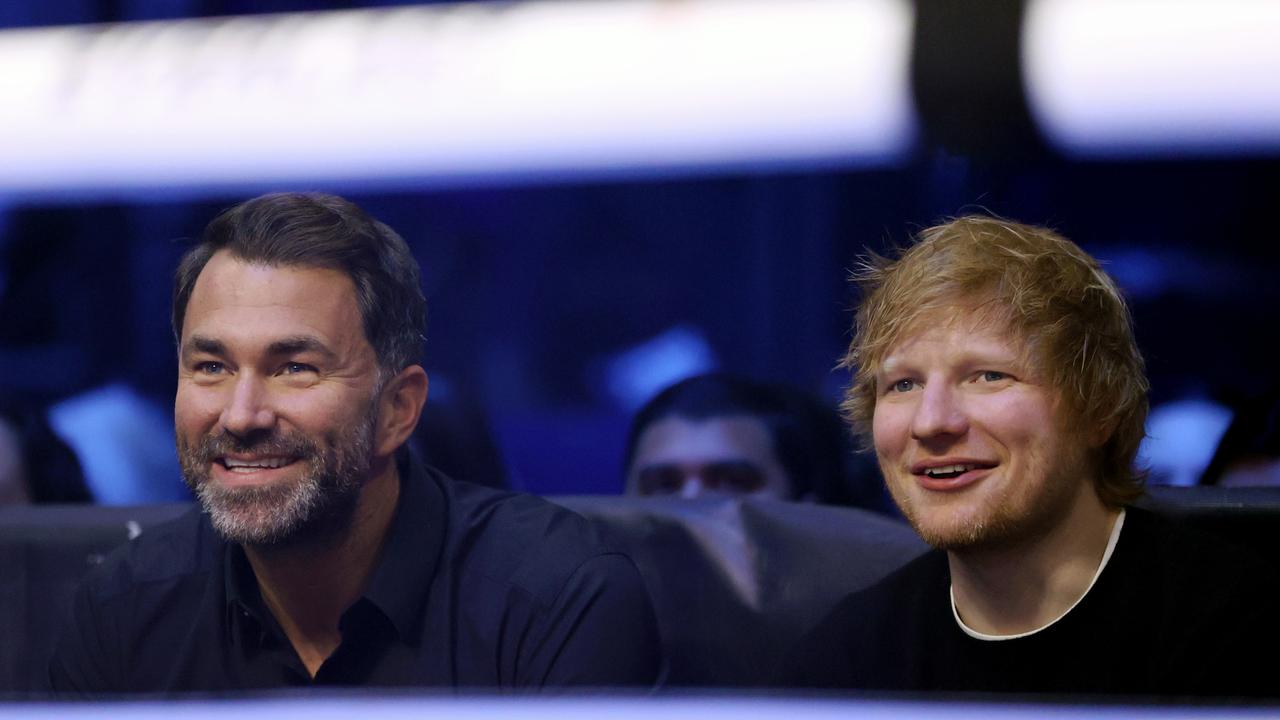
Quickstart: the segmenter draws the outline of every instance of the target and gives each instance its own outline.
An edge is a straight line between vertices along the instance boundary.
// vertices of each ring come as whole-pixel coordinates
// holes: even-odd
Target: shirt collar
[[[1104,553],[1097,568],[1084,592],[1062,613],[1042,626],[1021,633],[1002,635],[981,633],[969,627],[960,616],[955,603],[954,584],[950,585],[949,592],[952,614],[961,630],[975,639],[987,641],[1001,641],[1018,639],[1039,633],[1058,622],[1075,608],[1092,589],[1108,564],[1116,548],[1126,516],[1126,509],[1122,507],[1114,521]]]
[[[397,454],[397,465],[400,477],[400,494],[396,514],[389,529],[380,558],[364,595],[390,619],[404,642],[414,638],[421,619],[429,588],[437,570],[444,541],[446,519],[445,496],[438,480],[406,447]]]
[[[224,561],[224,576],[226,591],[226,599],[228,606],[248,608],[258,596],[256,582],[252,577],[252,571],[244,555],[243,550],[238,544],[226,541],[223,553]]]
[[[269,624],[266,618],[270,614],[263,605],[252,568],[241,546],[235,543],[219,539],[224,545],[222,554],[224,583],[226,590],[226,604],[225,609],[228,627],[239,627],[245,632],[255,631],[260,642]],[[245,625],[244,620],[253,620],[251,624]]]
[[[446,517],[444,494],[439,480],[430,473],[408,448],[403,448],[396,456],[400,485],[398,504],[378,561],[363,597],[369,600],[391,621],[402,640],[407,641],[415,636],[430,585],[435,575],[444,538]],[[225,542],[224,573],[228,613],[258,612],[262,604],[253,572],[241,547],[237,543]]]

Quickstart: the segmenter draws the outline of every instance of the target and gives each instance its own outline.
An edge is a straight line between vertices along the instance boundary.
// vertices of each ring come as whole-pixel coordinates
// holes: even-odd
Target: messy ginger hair
[[[1148,387],[1144,363],[1134,338],[1130,312],[1116,284],[1102,269],[1098,261],[1054,231],[991,217],[967,216],[921,231],[913,244],[890,257],[868,255],[852,275],[863,294],[856,314],[853,340],[842,364],[855,372],[842,407],[852,426],[869,443],[877,396],[876,374],[887,355],[909,334],[958,305],[975,307],[986,319],[1004,322],[1013,335],[1023,341],[1030,363],[1057,392],[1084,427],[1102,428],[1107,434],[1097,457],[1095,478],[1098,495],[1109,506],[1124,505],[1141,495],[1146,473],[1133,466],[1146,423]]]

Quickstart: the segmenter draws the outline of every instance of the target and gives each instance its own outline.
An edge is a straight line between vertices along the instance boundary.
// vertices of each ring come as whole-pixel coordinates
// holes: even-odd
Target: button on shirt
[[[587,519],[538,498],[451,481],[400,453],[401,497],[383,551],[366,590],[340,617],[341,644],[311,678],[262,598],[243,549],[220,538],[198,508],[170,523],[151,529],[112,556],[78,589],[69,623],[49,665],[51,689],[61,694],[214,692],[298,686],[439,686],[519,690],[579,686],[651,686],[656,680],[661,662],[655,617],[638,572],[629,557],[604,542]]]

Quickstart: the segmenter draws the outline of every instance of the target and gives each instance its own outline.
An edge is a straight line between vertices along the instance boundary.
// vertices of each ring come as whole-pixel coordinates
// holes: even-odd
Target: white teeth
[[[228,469],[248,471],[258,469],[273,469],[288,464],[289,459],[281,457],[270,457],[252,460],[240,460],[228,457],[223,459],[223,463]]]
[[[957,474],[969,471],[977,467],[976,465],[952,465],[925,469],[925,474],[934,477],[941,475],[953,474]]]

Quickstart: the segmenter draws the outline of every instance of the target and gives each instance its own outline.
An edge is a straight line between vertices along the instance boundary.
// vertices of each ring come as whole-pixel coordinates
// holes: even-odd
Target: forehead
[[[183,340],[195,333],[237,337],[248,339],[265,335],[316,335],[325,340],[342,340],[353,331],[363,340],[363,329],[353,283],[344,272],[327,268],[267,265],[243,261],[224,251],[220,251],[212,256],[198,277],[187,306],[183,326]]]
[[[1000,308],[989,305],[953,304],[929,311],[916,318],[889,344],[878,365],[882,371],[922,353],[958,358],[970,356],[987,357],[993,356],[1026,364],[1034,364],[1034,347],[1030,339],[1010,322],[1006,313]]]
[[[677,417],[667,417],[650,424],[641,435],[637,443],[633,464],[644,465],[675,463],[703,463],[717,461],[751,461],[760,464],[769,464],[773,456],[771,435],[763,422],[750,416],[738,415],[694,420]]]

